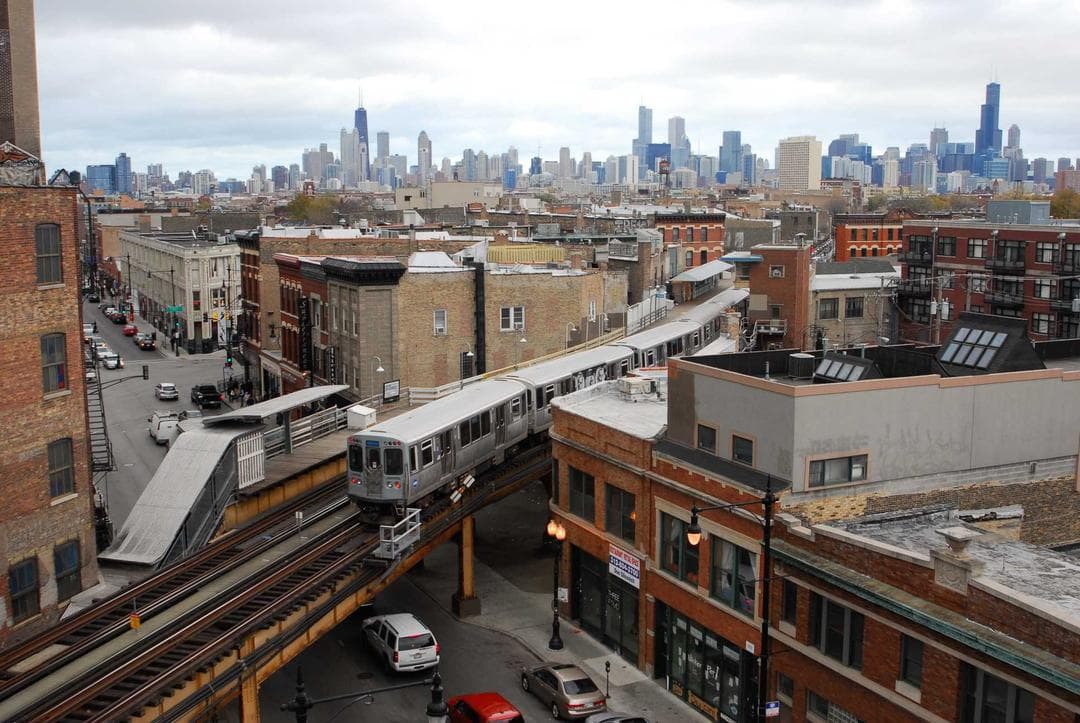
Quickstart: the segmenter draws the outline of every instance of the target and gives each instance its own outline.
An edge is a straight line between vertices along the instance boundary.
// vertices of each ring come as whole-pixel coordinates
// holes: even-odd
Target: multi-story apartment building
[[[875,344],[894,338],[895,307],[891,299],[900,275],[887,260],[859,259],[847,262],[820,262],[816,264],[810,284],[811,299],[810,304],[811,321],[807,345],[815,348],[846,347],[858,344]]]
[[[309,257],[275,254],[281,277],[281,391],[291,391],[302,385],[303,372],[309,371],[324,382],[350,384],[362,399],[378,395],[383,383],[397,381],[400,388],[437,388],[484,372],[504,368],[592,339],[622,325],[625,314],[626,273],[561,268],[459,266],[443,252],[415,252],[406,258],[349,256]],[[308,342],[302,315],[306,299],[311,338]]]
[[[957,313],[965,310],[1026,319],[1031,337],[1037,340],[1080,337],[1080,307],[1075,301],[1080,295],[1080,225],[1070,224],[1023,225],[963,220],[908,220],[903,223],[904,245],[900,257],[903,278],[898,288],[898,303],[906,321],[901,326],[901,338],[934,342],[947,336]]]
[[[6,422],[0,449],[0,495],[5,503],[0,514],[0,572],[6,582],[0,602],[0,646],[20,641],[56,623],[71,597],[97,582],[94,518],[95,491],[92,486],[81,321],[77,193],[75,188],[36,185],[43,170],[34,158],[5,143],[0,145],[0,243],[6,266],[2,293],[6,313],[0,327],[0,389]],[[26,375],[33,366],[40,370]]]
[[[896,255],[902,248],[902,229],[904,219],[913,218],[913,214],[900,210],[875,213],[851,213],[835,214],[833,218],[833,234],[835,245],[835,260],[840,261],[848,261],[852,259]]]
[[[680,246],[686,260],[680,266],[687,268],[698,266],[720,258],[724,254],[725,244],[725,232],[724,225],[726,214],[722,213],[657,213],[654,218],[654,227],[662,233],[665,248],[672,246]]]
[[[776,152],[776,160],[780,190],[799,191],[816,190],[820,188],[822,143],[812,136],[798,136],[780,140]]]

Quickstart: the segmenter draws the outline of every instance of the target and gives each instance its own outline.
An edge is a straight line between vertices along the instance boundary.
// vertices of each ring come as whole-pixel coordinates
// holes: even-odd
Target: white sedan
[[[124,364],[120,356],[117,353],[109,351],[101,357],[101,360],[106,369],[118,369],[123,368]]]

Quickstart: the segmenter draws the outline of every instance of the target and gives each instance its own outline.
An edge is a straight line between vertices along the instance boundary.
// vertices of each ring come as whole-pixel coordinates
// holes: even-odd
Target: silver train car
[[[351,436],[348,442],[348,494],[363,510],[379,515],[402,514],[406,507],[417,506],[430,495],[449,492],[465,474],[478,472],[511,456],[517,447],[533,436],[547,431],[551,424],[551,401],[556,397],[626,375],[639,368],[665,364],[668,358],[695,353],[716,338],[728,308],[745,296],[733,298],[727,290],[699,306],[678,312],[674,319],[612,343],[515,370],[507,375],[470,384],[457,392],[380,423]]]
[[[348,441],[348,494],[364,511],[377,515],[391,514],[402,515],[406,507],[418,505],[420,500],[446,487],[464,474],[501,462],[509,451],[528,436],[526,390],[519,382],[499,378],[475,383],[462,390],[380,423],[351,436]]]

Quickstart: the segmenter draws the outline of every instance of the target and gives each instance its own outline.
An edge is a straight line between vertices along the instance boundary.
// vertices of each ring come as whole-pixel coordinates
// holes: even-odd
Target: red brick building
[[[902,249],[902,231],[903,221],[915,215],[900,209],[878,213],[838,213],[833,216],[833,235],[835,242],[835,261],[845,261],[861,258],[894,255]]]
[[[686,257],[682,265],[688,268],[701,265],[720,258],[724,254],[725,230],[724,225],[726,213],[666,213],[655,215],[654,225],[663,235],[664,247],[679,245]]]
[[[552,438],[556,485],[552,514],[567,530],[559,576],[571,594],[561,611],[711,720],[754,720],[761,611],[758,581],[763,577],[759,553],[762,527],[752,514],[738,510],[703,513],[699,522],[705,534],[698,546],[686,540],[691,507],[725,503],[751,503],[747,508],[755,513],[767,478],[751,469],[661,438],[667,419],[667,379],[663,377],[631,378],[608,383],[556,400]],[[727,444],[713,438],[712,447]]]
[[[1074,311],[1074,302],[1080,295],[1080,226],[1007,224],[966,220],[910,220],[903,223],[904,246],[899,256],[903,277],[898,289],[898,303],[906,323],[901,323],[901,338],[930,342],[946,338],[959,311],[971,311],[1026,319],[1030,336],[1035,340],[1080,337],[1080,311]],[[931,316],[931,306],[945,311]]]
[[[6,266],[0,290],[6,312],[0,322],[0,391],[6,423],[0,447],[0,497],[5,501],[0,516],[0,573],[5,581],[0,622],[0,647],[24,639],[56,623],[71,597],[97,582],[93,505],[81,321],[77,193],[74,187],[0,186],[0,247]]]
[[[1075,558],[988,532],[961,520],[956,510],[902,510],[898,512],[805,527],[789,515],[774,544],[774,648],[770,675],[783,706],[781,720],[986,721],[1072,723],[1080,713],[1080,566]]]
[[[328,323],[328,294],[325,274],[320,263],[323,257],[299,257],[288,254],[273,254],[279,270],[281,328],[281,369],[282,393],[286,394],[305,387],[330,383],[327,369],[329,340]]]
[[[733,255],[726,258],[736,264],[736,279],[747,282],[750,289],[748,319],[754,340],[753,349],[781,348],[802,348],[812,346],[814,341],[808,338],[807,332],[812,314],[810,308],[810,285],[813,274],[812,261],[813,246],[807,241],[800,240],[792,243],[762,244],[752,247],[749,254]]]

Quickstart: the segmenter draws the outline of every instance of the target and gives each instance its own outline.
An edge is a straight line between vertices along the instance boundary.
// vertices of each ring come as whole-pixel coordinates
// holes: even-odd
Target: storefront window
[[[607,563],[594,557],[575,547],[572,556],[574,588],[577,592],[575,614],[586,631],[636,665],[638,661],[638,612],[639,590],[629,583],[610,574]]]

